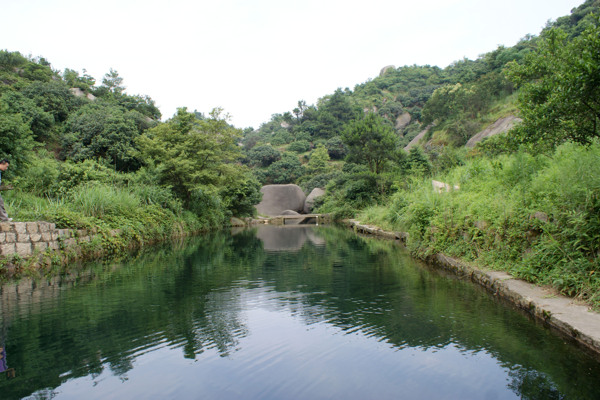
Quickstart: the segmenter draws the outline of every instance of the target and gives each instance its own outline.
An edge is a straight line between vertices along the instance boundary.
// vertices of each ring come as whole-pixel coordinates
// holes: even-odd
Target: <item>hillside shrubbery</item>
[[[437,178],[453,185],[459,185],[461,189],[439,193],[433,190],[430,179],[410,180],[390,198],[389,206],[372,208],[361,214],[360,219],[389,229],[409,232],[408,247],[422,257],[440,252],[476,262],[481,265],[509,271],[516,276],[538,283],[553,285],[566,294],[577,296],[600,306],[600,180],[600,144],[597,140],[589,148],[570,143],[561,145],[551,157],[519,152],[494,158],[475,158]]]

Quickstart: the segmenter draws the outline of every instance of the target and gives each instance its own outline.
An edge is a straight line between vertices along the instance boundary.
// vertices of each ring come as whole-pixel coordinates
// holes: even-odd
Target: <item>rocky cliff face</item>
[[[501,118],[485,129],[481,131],[469,139],[465,146],[471,148],[475,146],[479,142],[486,138],[499,134],[506,132],[512,128],[513,126],[521,121],[521,119],[513,115],[509,115],[509,116]]]

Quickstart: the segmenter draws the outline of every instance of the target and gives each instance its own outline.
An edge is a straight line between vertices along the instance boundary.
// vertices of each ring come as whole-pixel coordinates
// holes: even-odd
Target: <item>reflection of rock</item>
[[[325,194],[325,190],[324,190],[320,188],[314,188],[306,198],[303,209],[304,214],[310,214],[312,211],[314,203],[316,198],[323,196]]]
[[[299,251],[308,240],[318,246],[324,245],[325,241],[316,234],[313,227],[303,226],[284,226],[264,225],[258,227],[256,235],[263,243],[263,248],[268,251]]]
[[[299,186],[291,184],[285,185],[267,185],[260,188],[263,195],[262,201],[256,206],[259,214],[269,216],[274,216],[281,215],[282,212],[286,210],[292,210],[298,212],[302,212],[306,196],[304,194],[302,190]]]
[[[307,230],[307,236],[310,241],[316,246],[320,247],[324,246],[326,242],[325,238],[322,237],[317,235],[315,229],[310,229],[312,230]]]

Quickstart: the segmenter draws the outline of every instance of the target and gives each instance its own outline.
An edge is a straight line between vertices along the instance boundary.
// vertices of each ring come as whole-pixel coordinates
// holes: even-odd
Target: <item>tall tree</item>
[[[348,125],[342,135],[342,138],[348,147],[349,151],[347,157],[349,161],[361,164],[367,164],[371,172],[378,174],[382,172],[387,162],[395,157],[397,142],[397,138],[392,127],[386,124],[385,120],[376,114],[371,112],[361,119],[355,120]]]
[[[511,63],[508,72],[510,78],[521,87],[519,102],[522,122],[514,131],[514,136],[518,142],[530,145],[537,151],[552,148],[568,140],[583,144],[589,144],[595,138],[600,136],[600,19],[596,17],[594,23],[579,36],[570,41],[566,33],[556,28],[544,32],[538,50],[528,55],[523,64]]]
[[[139,147],[140,159],[144,160],[158,176],[159,183],[172,189],[189,206],[193,206],[194,194],[203,193],[203,199],[209,197],[220,201],[233,212],[248,212],[251,208],[247,206],[258,198],[259,183],[251,178],[246,168],[235,163],[241,154],[237,144],[241,135],[240,131],[227,123],[227,116],[222,114],[222,109],[214,109],[208,118],[200,120],[193,113],[189,113],[186,108],[180,108],[175,116],[170,120],[147,131],[136,140]]]
[[[110,92],[121,94],[126,89],[123,85],[123,78],[119,76],[117,71],[110,68],[109,72],[104,75],[102,82],[102,87],[106,88]]]

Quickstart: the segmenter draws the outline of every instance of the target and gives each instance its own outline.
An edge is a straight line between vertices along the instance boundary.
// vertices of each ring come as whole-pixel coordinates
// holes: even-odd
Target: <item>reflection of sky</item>
[[[503,368],[489,353],[468,351],[451,344],[443,348],[394,348],[382,338],[366,334],[361,330],[345,331],[323,320],[306,325],[302,312],[293,312],[289,303],[281,302],[282,293],[273,292],[267,287],[256,287],[250,290],[233,290],[221,293],[215,301],[222,301],[227,298],[243,307],[238,317],[243,327],[233,350],[224,355],[214,346],[209,345],[194,359],[185,358],[182,346],[157,342],[153,348],[140,349],[135,356],[132,369],[121,375],[114,375],[108,367],[100,375],[72,379],[55,389],[56,399],[120,399],[125,398],[164,399],[168,398],[269,399],[319,399],[323,398],[366,399],[456,399],[460,398],[493,399],[516,398],[515,393],[508,389],[509,379],[508,370]]]

